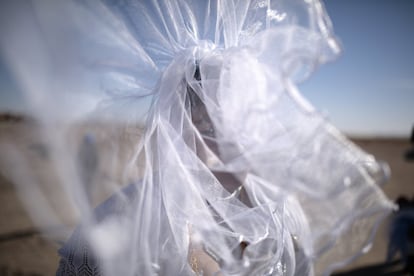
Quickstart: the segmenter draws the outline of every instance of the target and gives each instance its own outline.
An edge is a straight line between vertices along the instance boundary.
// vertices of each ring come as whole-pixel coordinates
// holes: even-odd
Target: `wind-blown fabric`
[[[61,251],[64,264],[84,273],[85,261],[99,263],[99,273],[106,275],[194,275],[189,256],[193,244],[200,244],[217,263],[220,268],[217,275],[327,275],[366,251],[378,224],[392,207],[378,186],[387,176],[387,167],[354,145],[342,135],[301,96],[296,87],[297,83],[304,80],[320,65],[335,58],[340,50],[328,17],[320,0],[222,0],[200,1],[183,0],[143,1],[135,0],[109,1],[57,1],[45,4],[36,2],[31,7],[35,12],[46,43],[39,42],[55,49],[66,48],[70,55],[57,57],[56,65],[70,64],[67,70],[76,74],[62,73],[61,83],[71,83],[70,91],[110,91],[111,97],[105,101],[114,105],[125,98],[138,103],[142,95],[152,95],[153,101],[147,115],[145,133],[124,171],[126,175],[138,161],[144,159],[143,176],[125,190],[120,191],[95,211],[88,210],[75,234]],[[194,118],[199,110],[193,106],[189,98],[190,89],[199,99],[207,114],[196,124]],[[235,188],[218,180],[216,172],[234,175],[242,185]],[[32,80],[37,76],[42,80],[47,71],[30,76],[23,70],[20,75],[29,90],[34,86]],[[2,45],[10,57],[14,54],[10,40]],[[242,242],[247,245],[241,255],[234,253]],[[51,85],[47,85],[42,94],[54,93]],[[13,60],[17,66],[25,61],[16,56]],[[70,82],[71,77],[82,76],[82,81]],[[35,111],[44,107],[44,102],[38,101]],[[249,200],[240,200],[241,189]],[[79,208],[91,208],[86,204],[78,204]],[[62,15],[60,21],[51,14]]]

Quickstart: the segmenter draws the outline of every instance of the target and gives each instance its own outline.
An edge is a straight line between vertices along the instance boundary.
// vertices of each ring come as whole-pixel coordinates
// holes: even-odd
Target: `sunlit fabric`
[[[75,159],[63,164],[58,172],[64,181],[65,195],[80,215],[81,223],[60,252],[62,256],[62,275],[73,269],[99,275],[296,275],[327,275],[368,250],[377,226],[392,207],[378,186],[389,176],[387,167],[354,145],[340,133],[303,98],[296,87],[297,83],[306,80],[318,66],[335,58],[341,51],[321,1],[299,0],[250,1],[246,0],[188,1],[180,0],[150,1],[38,1],[24,7],[16,5],[15,9],[27,19],[36,18],[33,33],[23,27],[17,29],[31,33],[29,37],[17,34],[1,44],[16,72],[17,78],[33,103],[33,113],[48,126],[51,119],[44,112],[58,112],[69,124],[77,122],[69,111],[54,111],[52,99],[61,94],[90,94],[98,97],[100,91],[107,91],[98,108],[117,109],[117,104],[126,99],[139,108],[146,95],[151,95],[152,102],[146,115],[145,132],[136,147],[130,147],[130,158],[123,169],[123,176],[133,175],[138,165],[143,172],[95,210],[89,200],[88,177],[74,175]],[[66,152],[62,136],[53,134],[56,160]],[[21,40],[34,40],[34,48],[25,53],[17,53],[14,45]],[[39,61],[38,70],[32,73],[30,61],[26,57]],[[42,54],[44,58],[30,57],[34,50]],[[207,258],[210,265],[202,265]]]

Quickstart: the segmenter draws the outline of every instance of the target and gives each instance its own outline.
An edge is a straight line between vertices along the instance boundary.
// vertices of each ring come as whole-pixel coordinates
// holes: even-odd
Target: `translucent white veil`
[[[191,248],[201,247],[217,264],[222,275],[327,275],[366,251],[378,223],[393,208],[378,186],[387,177],[387,168],[346,139],[298,93],[295,83],[305,79],[320,65],[336,57],[340,51],[329,20],[320,0],[228,0],[194,1],[188,0],[140,1],[136,0],[106,1],[38,1],[9,4],[2,14],[2,54],[30,103],[30,113],[42,123],[43,135],[49,139],[61,185],[72,207],[81,213],[82,223],[78,229],[100,263],[104,275],[193,275]],[[73,168],[76,158],[65,145],[65,132],[56,132],[53,127],[54,117],[64,118],[65,125],[73,125],[84,119],[70,108],[55,108],[55,97],[83,97],[112,106],[105,114],[114,111],[121,101],[142,110],[145,95],[152,95],[153,101],[146,118],[145,133],[136,147],[130,147],[131,157],[124,169],[124,175],[130,175],[141,159],[142,176],[94,211],[84,194],[85,188]],[[30,186],[40,199],[50,196],[28,177],[19,177],[20,187]],[[49,205],[34,203],[32,213],[37,220],[43,211],[60,221]],[[219,174],[233,177],[240,186],[220,179]],[[22,165],[24,154],[8,149]],[[246,245],[240,253],[240,244]]]

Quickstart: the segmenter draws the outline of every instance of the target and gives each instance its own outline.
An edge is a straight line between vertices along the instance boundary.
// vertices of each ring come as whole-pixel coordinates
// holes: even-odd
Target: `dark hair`
[[[192,111],[194,108],[204,104],[200,98],[190,85],[187,85],[187,92],[189,103]],[[198,62],[196,62],[196,67],[194,75],[194,79],[198,81],[201,81],[200,69],[199,68]]]
[[[191,114],[191,118],[193,123],[202,135],[209,137],[215,137],[215,132],[213,124],[207,110],[206,106],[203,101],[199,96],[189,84],[187,85],[186,105],[189,105]],[[194,75],[194,79],[199,82],[201,81],[201,77],[200,70],[198,63],[196,61],[196,67]]]

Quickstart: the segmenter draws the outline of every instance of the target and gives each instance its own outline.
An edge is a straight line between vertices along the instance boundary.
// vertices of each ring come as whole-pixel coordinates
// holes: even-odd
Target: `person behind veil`
[[[177,0],[73,1],[55,0],[51,1],[34,1],[27,5],[17,1],[12,3],[21,16],[1,11],[0,21],[7,17],[17,27],[0,41],[1,47],[18,73],[17,78],[33,100],[33,111],[44,124],[44,134],[54,142],[51,154],[56,165],[64,196],[78,215],[79,225],[59,252],[62,258],[57,275],[207,275],[328,275],[360,256],[372,241],[378,225],[394,207],[379,188],[389,176],[388,166],[361,150],[343,135],[300,94],[296,85],[307,79],[317,67],[339,56],[340,48],[321,0],[217,0],[203,1]],[[114,116],[128,104],[131,113],[142,109],[145,95],[151,95],[152,101],[146,116],[144,136],[129,148],[130,156],[122,169],[122,178],[113,195],[95,209],[89,201],[87,177],[78,176],[77,163],[66,146],[64,131],[57,134],[44,110],[57,113],[53,99],[70,95],[94,96],[107,92],[96,110]],[[39,205],[29,211],[41,222],[59,218],[44,199],[49,195],[35,185],[29,186],[36,193]],[[79,119],[70,111],[61,110],[68,125],[73,126]],[[118,118],[125,126],[134,115],[130,113],[127,119]],[[94,183],[94,192],[105,188],[99,183]],[[9,28],[12,24],[0,24],[0,29]],[[138,165],[141,173],[139,178],[135,175]]]

